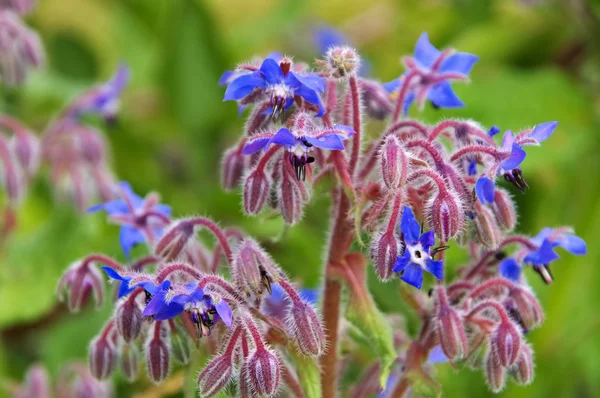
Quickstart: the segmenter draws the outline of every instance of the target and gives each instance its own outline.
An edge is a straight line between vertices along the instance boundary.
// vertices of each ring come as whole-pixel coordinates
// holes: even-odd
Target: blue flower
[[[202,336],[210,335],[212,326],[220,319],[230,328],[232,323],[232,313],[231,309],[225,300],[217,296],[207,294],[194,282],[185,286],[186,294],[174,294],[170,286],[154,295],[144,310],[143,316],[154,316],[154,319],[158,321],[170,319],[175,317],[186,311],[190,313],[192,321],[197,324]]]
[[[262,90],[271,100],[271,108],[266,111],[275,116],[281,114],[292,106],[295,97],[301,97],[307,102],[318,107],[318,112],[316,116],[324,116],[324,109],[319,94],[325,91],[325,80],[314,74],[303,74],[291,72],[291,62],[285,59],[278,63],[273,59],[267,57],[258,70],[238,77],[229,83],[224,96],[224,100],[240,100],[247,96],[255,90]]]
[[[427,33],[422,33],[415,47],[414,57],[405,60],[409,70],[403,76],[387,85],[388,90],[392,92],[400,89],[406,78],[410,73],[416,74],[420,77],[410,79],[410,91],[405,99],[403,112],[407,115],[409,107],[415,99],[423,107],[426,98],[437,108],[450,108],[463,107],[464,103],[458,98],[452,88],[450,81],[457,80],[468,80],[468,76],[474,64],[478,61],[479,57],[472,54],[461,52],[455,52],[448,55],[447,51],[442,52],[433,46],[429,41]]]
[[[313,157],[309,155],[313,147],[330,150],[344,150],[343,140],[347,139],[355,133],[353,129],[344,125],[335,125],[329,129],[320,130],[314,125],[307,116],[302,114],[297,117],[297,125],[300,118],[304,128],[291,131],[286,128],[281,128],[276,134],[268,133],[261,133],[253,135],[245,146],[242,151],[243,154],[252,154],[267,148],[272,144],[284,146],[289,153],[289,159],[295,170],[298,179],[304,179],[305,175],[305,167],[314,161]]]
[[[485,204],[486,202],[493,203],[494,200],[495,190],[494,182],[489,178],[484,176],[478,179],[476,183],[475,190],[477,197],[482,204]]]
[[[398,257],[393,268],[393,272],[398,273],[402,273],[401,279],[407,283],[421,290],[423,279],[423,269],[432,274],[439,280],[443,279],[443,261],[436,261],[431,258],[431,248],[435,243],[435,236],[433,230],[420,234],[420,227],[414,216],[411,207],[404,206],[401,220],[400,229],[404,236],[405,247],[403,255]]]
[[[127,182],[120,182],[118,185],[120,198],[101,204],[94,205],[88,209],[88,213],[104,210],[109,215],[111,219],[121,225],[120,234],[120,240],[121,246],[127,258],[129,258],[131,250],[135,245],[149,241],[152,242],[162,236],[163,230],[171,213],[171,208],[167,205],[157,203],[157,199],[156,195],[150,195],[145,199],[135,194]]]
[[[246,69],[242,68],[237,68],[239,69],[225,71],[221,76],[218,82],[218,84],[222,86],[226,86],[234,80],[241,76],[249,74],[253,72],[250,68]],[[273,52],[268,54],[266,58],[270,58],[277,62],[279,62],[283,57],[281,53],[277,52]],[[263,61],[259,57],[258,59],[254,59],[248,64],[254,68],[258,69]]]
[[[118,292],[118,298],[124,297],[134,291],[138,287],[142,287],[151,294],[155,294],[161,288],[156,286],[151,282],[147,281],[136,283],[132,286],[131,283],[133,276],[129,275],[122,275],[114,269],[108,266],[102,266],[103,271],[112,279],[120,281]]]
[[[114,119],[120,103],[120,97],[126,86],[130,77],[130,71],[127,65],[121,64],[110,80],[103,84],[93,88],[76,99],[67,111],[70,116],[76,118],[91,113],[97,113],[104,117],[106,120],[111,121]]]

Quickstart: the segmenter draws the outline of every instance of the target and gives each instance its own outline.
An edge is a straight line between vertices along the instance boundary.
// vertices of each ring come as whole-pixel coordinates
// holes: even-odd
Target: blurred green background
[[[422,117],[432,123],[446,117],[473,118],[484,125],[516,130],[551,120],[561,121],[557,131],[541,148],[529,147],[524,172],[531,188],[526,195],[516,195],[520,212],[519,232],[533,235],[546,226],[572,225],[588,243],[589,254],[581,259],[566,255],[553,268],[556,283],[547,287],[531,274],[530,279],[546,310],[547,322],[527,336],[536,353],[536,379],[528,388],[512,384],[501,394],[514,397],[561,396],[600,396],[600,315],[595,305],[600,302],[599,252],[594,243],[600,216],[600,119],[600,6],[593,1],[425,0],[416,1],[367,0],[40,0],[37,9],[26,20],[40,33],[48,54],[48,69],[34,74],[22,89],[4,91],[0,109],[18,118],[39,132],[70,98],[95,82],[106,79],[122,59],[130,65],[134,77],[123,98],[118,126],[104,130],[112,147],[112,163],[118,178],[130,181],[139,194],[157,189],[178,215],[209,215],[225,226],[239,225],[264,240],[281,232],[281,222],[275,219],[255,220],[241,215],[239,193],[223,193],[218,182],[220,153],[237,139],[244,121],[236,116],[236,104],[222,102],[223,89],[216,84],[221,72],[254,55],[278,50],[310,63],[317,55],[311,32],[323,23],[339,28],[371,63],[371,75],[386,82],[401,74],[400,56],[411,52],[420,32],[427,31],[436,47],[450,46],[482,56],[471,76],[471,85],[455,85],[467,108],[442,112],[428,108]],[[59,277],[70,262],[95,250],[123,259],[118,245],[117,228],[106,224],[102,216],[77,215],[70,206],[55,203],[46,178],[37,179],[19,212],[20,222],[17,232],[0,251],[0,376],[19,380],[30,363],[42,361],[54,375],[65,362],[86,357],[87,345],[111,311],[110,302],[98,313],[91,308],[71,316],[57,302],[54,290]],[[293,228],[286,242],[270,248],[275,258],[307,287],[318,286],[328,207],[328,192],[318,190],[301,224]],[[443,364],[437,372],[446,397],[489,396],[482,373],[464,369],[458,372]],[[373,276],[369,282],[380,307],[391,312],[406,309],[398,304],[398,284],[379,285]]]

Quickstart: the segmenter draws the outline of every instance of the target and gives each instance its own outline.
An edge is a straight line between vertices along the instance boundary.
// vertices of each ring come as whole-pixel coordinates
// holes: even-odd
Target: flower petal
[[[405,99],[403,106],[403,111],[404,115],[408,115],[408,114],[410,107],[415,100],[416,98],[416,94],[413,92],[409,92]]]
[[[412,209],[407,206],[403,207],[400,229],[404,234],[404,240],[407,245],[413,245],[417,243],[419,239],[421,230],[420,226],[416,220],[413,213]]]
[[[256,88],[266,88],[266,83],[263,77],[257,72],[252,73],[246,74],[238,77],[231,82],[227,87],[224,96],[223,100],[237,100],[241,99],[245,97],[249,94]]]
[[[453,90],[451,85],[448,81],[444,81],[438,84],[437,84],[430,89],[427,96],[430,101],[437,107],[446,108],[453,108],[464,107],[465,105],[458,97]]]
[[[246,155],[253,154],[257,152],[266,147],[269,143],[271,139],[272,138],[260,138],[253,140],[246,144],[242,150],[242,154]]]
[[[419,240],[425,252],[429,253],[430,247],[434,245],[435,243],[435,233],[432,231],[427,231],[420,236]]]
[[[166,291],[161,291],[156,294],[151,299],[146,306],[142,314],[144,317],[156,315],[162,306],[166,305],[165,301]]]
[[[141,232],[133,226],[127,225],[122,225],[120,231],[119,239],[123,251],[126,257],[129,258],[131,250],[135,245],[145,242],[145,238]]]
[[[123,281],[124,279],[117,271],[110,267],[106,266],[102,266],[101,268],[107,275],[108,276],[113,279]]]
[[[530,133],[530,137],[535,139],[539,142],[543,142],[550,137],[556,128],[559,122],[554,121],[552,122],[547,122],[536,125],[532,132]]]
[[[477,164],[476,160],[472,160],[469,162],[468,169],[468,175],[472,176],[477,174]]]
[[[427,33],[422,33],[415,47],[414,56],[415,60],[424,67],[430,68],[435,61],[440,55],[440,51],[433,46],[429,41]]]
[[[587,246],[585,241],[581,238],[575,235],[567,234],[562,237],[564,238],[559,243],[561,247],[562,247],[569,252],[576,255],[583,255],[587,254]]]
[[[231,328],[232,322],[232,311],[230,307],[225,300],[222,299],[215,303],[215,308],[217,312],[217,313],[221,318],[228,328]]]
[[[166,304],[160,307],[158,311],[155,315],[155,320],[160,321],[170,319],[182,313],[184,309],[183,305],[173,302],[168,303],[170,304]]]
[[[301,74],[290,72],[296,80],[301,84],[319,93],[323,93],[325,91],[326,85],[325,79],[317,75],[313,74]]]
[[[233,76],[235,72],[230,70],[226,71],[221,75],[221,76],[218,81],[218,84],[222,86],[226,85],[229,83],[229,79]]]
[[[496,135],[501,131],[499,127],[495,125],[488,130],[488,134],[491,138],[492,137]]]
[[[486,202],[490,203],[494,203],[495,187],[494,182],[490,179],[486,177],[480,177],[476,183],[475,190],[477,197],[482,204],[486,204]]]
[[[511,150],[512,147],[514,142],[514,137],[511,130],[507,130],[504,135],[502,141],[501,150],[506,152],[510,150]]]
[[[337,134],[333,134],[325,136],[319,138],[311,137],[306,137],[304,138],[307,142],[316,147],[324,149],[333,150],[343,150],[344,146],[341,140]]]
[[[442,63],[440,67],[440,72],[458,72],[468,76],[474,64],[479,60],[478,56],[468,53],[458,52],[451,55],[445,59]]]
[[[316,91],[312,88],[308,86],[304,85],[300,85],[295,91],[295,95],[297,95],[303,98],[310,103],[318,106],[319,110],[315,116],[320,117],[324,115],[325,111],[320,98]]]
[[[390,93],[391,93],[399,89],[401,85],[401,78],[397,78],[387,83],[383,83],[382,85],[387,92]]]
[[[519,280],[521,275],[522,269],[514,258],[507,258],[500,263],[499,267],[499,271],[500,275],[507,279],[517,282]]]
[[[283,146],[290,147],[295,146],[298,141],[297,137],[291,133],[290,129],[285,128],[281,128],[271,139],[271,143]]]
[[[302,297],[304,301],[310,304],[315,305],[317,302],[319,297],[319,293],[317,289],[311,289],[305,288],[300,291]]]
[[[542,244],[537,250],[530,253],[524,258],[524,262],[540,265],[547,264],[559,258],[559,256],[554,252],[552,243],[547,239],[545,239]]]
[[[553,232],[552,228],[543,228],[535,237],[531,239],[531,242],[536,246],[541,246],[544,240],[549,237],[552,233]]]
[[[263,62],[260,68],[260,72],[263,76],[266,81],[269,85],[273,85],[284,82],[284,75],[282,70],[278,62],[271,58],[266,58]]]
[[[433,364],[438,363],[445,363],[449,362],[449,361],[448,357],[444,354],[443,350],[440,345],[436,345],[429,353],[428,362]]]
[[[425,269],[430,273],[435,276],[438,280],[442,280],[444,271],[443,261],[437,261],[430,259],[426,261]]]
[[[510,157],[502,162],[501,165],[502,169],[507,170],[511,170],[519,166],[524,160],[526,156],[526,152],[517,144],[513,143]]]
[[[411,263],[405,268],[404,273],[401,277],[401,280],[419,289],[423,288],[422,287],[423,277],[423,269],[419,266],[413,263]]]
[[[398,273],[404,270],[409,263],[411,258],[410,254],[408,250],[405,250],[405,251],[402,256],[398,256],[392,269],[393,273]]]

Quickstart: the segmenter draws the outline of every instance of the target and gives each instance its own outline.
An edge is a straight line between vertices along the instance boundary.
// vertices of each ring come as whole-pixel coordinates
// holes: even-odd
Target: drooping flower
[[[228,85],[223,100],[240,100],[257,90],[270,98],[271,108],[266,111],[274,117],[283,116],[283,112],[291,107],[297,97],[319,108],[316,116],[323,116],[324,110],[319,94],[325,91],[325,83],[324,79],[314,74],[306,73],[307,74],[292,72],[292,61],[288,58],[284,58],[278,64],[273,58],[266,58],[258,70],[238,77],[231,81]]]
[[[222,86],[226,86],[234,80],[241,76],[251,73],[259,69],[261,64],[263,60],[259,57],[254,57],[251,61],[244,65],[233,70],[228,70],[223,73],[219,79],[218,84]],[[275,60],[273,61],[279,62],[283,57],[281,53],[277,52],[269,53],[265,59],[269,58]]]
[[[335,125],[330,128],[322,128],[317,126],[312,120],[309,115],[303,113],[297,116],[292,131],[286,128],[282,128],[276,133],[258,133],[249,138],[248,142],[241,153],[246,154],[252,154],[267,148],[272,144],[284,146],[289,153],[289,160],[295,169],[298,180],[305,178],[305,169],[306,165],[314,162],[314,158],[309,155],[313,147],[330,150],[344,150],[343,140],[347,139],[355,133],[353,129],[344,125]]]
[[[385,85],[390,94],[399,91],[406,80],[411,79],[405,83],[409,84],[409,92],[405,99],[403,111],[406,115],[411,104],[416,100],[421,109],[427,99],[437,108],[450,108],[463,107],[464,103],[459,99],[453,90],[450,82],[457,80],[468,81],[468,76],[474,64],[478,61],[479,57],[472,54],[447,50],[441,51],[434,47],[429,41],[427,33],[422,33],[415,47],[414,56],[406,58],[404,62],[408,69],[404,75]]]
[[[162,236],[164,227],[168,224],[171,211],[170,206],[158,203],[159,199],[157,195],[152,193],[143,198],[134,193],[130,185],[126,182],[122,182],[118,184],[118,195],[120,198],[101,204],[95,205],[89,208],[87,212],[96,212],[102,210],[106,211],[111,220],[121,225],[120,236],[120,243],[127,258],[132,248],[137,244],[147,242],[151,243]]]
[[[96,113],[102,116],[106,121],[110,122],[114,120],[120,104],[120,97],[126,86],[130,78],[130,71],[127,65],[121,63],[113,76],[106,82],[92,88],[76,98],[66,111],[67,115],[74,118],[78,118],[87,114]]]
[[[182,289],[176,290],[167,288],[162,290],[155,294],[146,307],[142,316],[154,316],[154,320],[164,320],[173,318],[185,311],[190,313],[192,321],[196,323],[202,336],[206,336],[210,335],[211,329],[220,318],[230,329],[232,322],[232,312],[227,302],[217,295],[207,293],[194,282],[188,284]],[[181,290],[185,292],[181,294]]]
[[[131,284],[134,277],[133,275],[126,272],[120,272],[109,266],[101,266],[102,269],[110,278],[120,282],[118,292],[118,298],[126,296],[132,292],[138,287],[143,287],[148,293],[153,295],[162,290],[168,288],[170,282],[166,281],[162,284],[158,286],[148,280],[146,280]]]
[[[404,253],[398,257],[392,271],[396,273],[401,273],[401,279],[407,283],[421,290],[423,279],[423,270],[425,270],[433,275],[440,281],[443,277],[443,261],[437,261],[432,259],[431,254],[431,248],[435,243],[435,235],[433,231],[430,231],[420,234],[421,228],[414,216],[412,209],[408,206],[404,206],[401,220],[400,229],[404,237],[405,246]]]

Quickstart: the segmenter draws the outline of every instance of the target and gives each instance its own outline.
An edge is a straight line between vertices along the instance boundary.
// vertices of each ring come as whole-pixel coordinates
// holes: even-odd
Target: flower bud
[[[24,129],[17,132],[11,141],[12,148],[16,158],[20,165],[28,176],[33,176],[39,167],[40,161],[40,142],[39,138],[28,130]]]
[[[197,381],[200,394],[203,397],[212,397],[221,391],[231,379],[233,371],[233,364],[231,356],[227,354],[215,356],[200,373]]]
[[[493,214],[489,209],[476,202],[473,223],[477,239],[481,244],[490,249],[494,249],[498,247],[501,239],[501,234]]]
[[[90,261],[83,261],[74,262],[65,272],[59,281],[57,288],[57,294],[60,301],[66,301],[70,312],[78,312],[86,303],[91,293],[94,295],[97,309],[102,305],[104,296],[104,284],[102,275],[95,265],[92,265]]]
[[[248,296],[253,295],[257,297],[261,297],[265,289],[271,294],[271,283],[277,283],[282,273],[279,268],[259,244],[253,238],[245,238],[237,247],[233,255],[232,270],[234,282],[237,288]]]
[[[7,197],[11,203],[19,203],[23,197],[26,189],[26,184],[23,176],[23,172],[19,165],[14,153],[7,147],[7,142],[4,141],[4,137],[0,137],[0,160],[1,176],[0,181],[4,187]]]
[[[302,192],[303,190],[303,182],[297,179],[291,163],[284,160],[281,164],[282,168],[280,178],[278,178],[277,200],[277,204],[281,214],[285,222],[290,225],[293,225],[302,218],[304,201]]]
[[[264,172],[264,170],[255,169],[248,174],[244,182],[243,197],[243,206],[246,213],[252,215],[258,214],[263,208],[270,193],[271,181],[269,177]]]
[[[430,207],[426,211],[425,215],[430,221],[431,227],[442,242],[447,242],[461,231],[464,225],[464,213],[459,199],[456,194],[440,193],[433,201]]]
[[[36,2],[35,0],[4,0],[0,2],[0,9],[9,9],[19,14],[25,14],[29,12],[35,6]]]
[[[291,332],[302,353],[307,356],[318,357],[322,355],[326,348],[326,339],[321,322],[314,310],[310,305],[304,302],[293,303],[290,307],[286,321],[287,329]]]
[[[135,293],[120,300],[117,304],[115,313],[115,317],[117,324],[117,330],[125,342],[130,342],[136,339],[140,334],[142,323],[142,312],[139,305],[135,299]]]
[[[453,307],[449,305],[448,299],[444,287],[437,287],[434,292],[435,318],[436,329],[439,341],[443,351],[450,361],[453,362],[464,357],[468,351],[468,344],[467,339],[461,319],[457,312]]]
[[[171,223],[171,226],[158,242],[155,246],[154,251],[155,255],[167,262],[176,260],[184,251],[191,238],[194,234],[194,226],[189,220],[184,219]]]
[[[377,236],[372,240],[370,252],[377,275],[383,281],[389,280],[393,273],[392,269],[394,265],[398,255],[400,245],[393,229],[392,231],[387,231]]]
[[[237,147],[233,147],[226,150],[223,156],[221,170],[221,184],[226,191],[230,191],[234,189],[239,185],[246,166],[246,157],[239,151]]]
[[[528,344],[523,344],[520,351],[519,356],[515,364],[511,369],[511,373],[514,378],[519,384],[526,385],[530,384],[533,381],[534,373],[533,352],[531,348]]]
[[[0,51],[3,55],[0,58],[0,74],[3,84],[10,86],[22,84],[25,80],[30,69],[41,66],[44,60],[43,48],[40,39],[36,32],[30,29],[21,21],[17,15],[10,11],[5,11],[0,13],[0,36],[6,39],[0,44]]]
[[[269,397],[274,395],[278,391],[280,379],[280,359],[270,349],[264,348],[259,348],[255,350],[244,364],[249,390],[253,392],[252,396],[257,397]]]
[[[381,120],[393,112],[394,107],[390,99],[390,96],[386,89],[378,82],[362,78],[359,81],[365,111],[368,116],[374,119]]]
[[[510,290],[508,298],[513,306],[514,310],[518,315],[519,320],[525,330],[530,330],[541,325],[544,320],[544,313],[536,297],[528,290],[519,287]]]
[[[492,211],[499,225],[505,230],[510,231],[516,226],[517,219],[515,209],[515,205],[510,196],[505,190],[499,189],[495,189],[494,200],[491,206]]]
[[[379,153],[379,165],[382,178],[387,189],[391,191],[395,191],[405,184],[408,170],[408,159],[398,139],[393,135],[388,135],[385,139]]]
[[[497,326],[491,337],[491,348],[497,356],[500,365],[507,367],[512,366],[517,361],[521,345],[521,334],[517,325],[510,321],[502,321]]]
[[[121,350],[120,355],[120,366],[123,373],[128,381],[132,382],[137,378],[139,366],[138,365],[139,353],[137,348],[135,344],[124,344]]]
[[[504,387],[506,379],[506,367],[502,366],[496,353],[493,349],[489,349],[487,354],[485,371],[488,384],[492,392],[497,393],[501,391]]]
[[[92,165],[98,165],[104,162],[106,155],[106,144],[101,133],[99,131],[89,128],[88,128],[78,130],[80,135],[78,135],[80,148],[83,158]]]
[[[360,58],[356,50],[348,46],[334,46],[329,49],[325,55],[326,67],[327,72],[336,78],[341,78],[357,74],[360,64]]]
[[[50,398],[51,396],[50,384],[48,374],[45,368],[40,365],[33,365],[28,370],[23,383],[12,397],[17,398],[28,398],[32,397],[39,398]]]
[[[150,328],[145,345],[145,354],[149,377],[156,385],[166,378],[169,372],[170,363],[169,340],[169,334],[162,322],[155,322]]]
[[[109,337],[109,333],[104,332],[93,340],[91,341],[89,352],[89,358],[90,372],[96,379],[101,380],[108,378],[114,371],[116,360],[116,350],[114,344]]]

